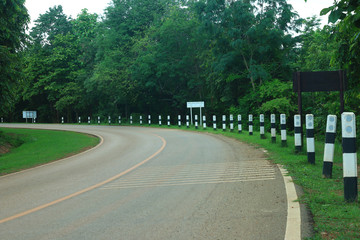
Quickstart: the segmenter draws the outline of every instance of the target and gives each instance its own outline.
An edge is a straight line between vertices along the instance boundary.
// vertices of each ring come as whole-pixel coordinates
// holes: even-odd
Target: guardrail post
[[[241,133],[242,131],[242,121],[240,113],[238,116],[238,132]]]
[[[253,115],[251,114],[250,113],[248,117],[249,121],[249,135],[253,135]]]
[[[216,115],[213,115],[213,130],[215,130],[216,132],[217,126],[216,119]]]
[[[226,131],[226,115],[222,115],[222,127],[223,131]]]
[[[355,114],[351,112],[345,112],[341,114],[342,130],[342,137],[343,159],[343,166],[344,188],[344,197],[346,202],[356,202],[358,194],[357,177],[357,164],[356,141],[356,121]]]
[[[302,142],[301,137],[302,139],[301,132],[301,119],[300,115],[294,115],[294,128],[295,152],[297,152],[297,153],[302,151]]]
[[[323,160],[323,177],[326,178],[332,178],[333,159],[334,157],[334,146],[336,134],[336,127],[337,119],[336,115],[328,115],[327,118],[326,130],[325,141],[324,153]]]
[[[282,147],[286,147],[287,145],[287,139],[286,122],[286,116],[285,114],[281,114],[280,116],[281,132],[281,143]]]
[[[264,114],[260,114],[259,118],[260,120],[260,137],[261,139],[265,139],[265,134],[264,119]]]
[[[315,149],[314,130],[314,118],[313,114],[306,114],[306,136],[307,150],[307,154],[308,162],[312,164],[315,164]]]
[[[271,120],[271,135],[272,143],[276,143],[276,119],[275,114],[271,114],[270,118]]]

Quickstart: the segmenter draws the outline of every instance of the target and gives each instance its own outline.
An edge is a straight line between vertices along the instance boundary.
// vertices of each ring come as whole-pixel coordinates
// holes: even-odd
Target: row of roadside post
[[[357,165],[356,142],[356,120],[355,113],[345,112],[341,115],[342,137],[343,161],[344,195],[346,202],[352,202],[357,200],[358,191],[357,182]],[[336,115],[328,115],[327,117],[323,163],[323,170],[322,174],[324,178],[332,178],[332,173],[336,133],[336,129],[337,119]],[[307,159],[310,164],[315,164],[315,149],[314,126],[314,116],[308,113],[305,117]],[[294,115],[294,144],[296,153],[302,152],[302,142],[301,115]],[[286,115],[281,113],[280,119],[281,146],[287,148]],[[270,124],[271,142],[276,144],[276,114],[270,114]],[[259,118],[260,124],[260,138],[265,140],[265,119],[264,114],[260,114]],[[206,116],[202,116],[202,122],[195,114],[195,128],[198,129],[201,124],[203,129],[208,128]],[[249,135],[253,135],[253,114],[248,114],[248,129]],[[242,116],[237,114],[237,127],[238,133],[242,133]],[[229,129],[233,133],[235,123],[233,114],[229,115]],[[227,116],[222,114],[222,130],[227,131]],[[212,115],[212,128],[217,131],[217,115]],[[181,115],[177,115],[177,125],[181,128],[183,123]],[[188,129],[190,126],[189,115],[185,115],[185,124]],[[167,126],[171,126],[171,117],[168,114],[166,120]],[[151,114],[147,116],[147,122],[148,126],[152,124]],[[146,124],[141,115],[138,118],[140,125]],[[158,124],[162,127],[162,116],[158,115]],[[113,124],[110,115],[107,119],[107,124]],[[134,124],[132,114],[129,120],[130,125]],[[118,125],[122,124],[121,115],[117,120]],[[101,125],[101,118],[97,117],[97,123]],[[87,122],[91,125],[91,118],[88,116]],[[81,124],[81,117],[78,117],[78,123]],[[62,117],[61,122],[64,123],[64,118]]]

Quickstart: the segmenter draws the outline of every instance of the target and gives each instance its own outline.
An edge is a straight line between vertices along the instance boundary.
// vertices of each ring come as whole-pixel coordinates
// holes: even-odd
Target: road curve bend
[[[67,125],[38,125],[6,124],[1,127],[19,127],[64,130],[81,132],[101,136],[103,143],[90,151],[45,165],[14,174],[0,177],[0,239],[37,239],[209,239],[284,239],[287,221],[287,199],[283,177],[277,166],[268,161],[262,151],[225,137],[178,130],[138,127]]]

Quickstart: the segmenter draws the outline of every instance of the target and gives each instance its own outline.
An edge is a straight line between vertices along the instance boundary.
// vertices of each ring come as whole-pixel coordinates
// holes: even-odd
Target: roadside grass
[[[280,136],[277,134],[277,143],[272,143],[270,134],[266,133],[266,139],[260,139],[260,133],[254,130],[254,135],[250,136],[246,130],[239,134],[235,128],[233,133],[228,128],[225,132],[218,128],[215,132],[211,127],[204,130],[201,126],[197,130],[194,127],[186,128],[186,126],[179,127],[174,125],[170,126],[162,125],[161,128],[168,128],[220,134],[245,142],[256,147],[260,147],[267,150],[269,159],[276,163],[284,166],[292,177],[295,183],[303,188],[304,194],[300,197],[299,201],[306,204],[313,215],[314,225],[314,235],[311,239],[360,239],[360,207],[359,202],[351,203],[346,203],[343,194],[342,149],[340,141],[335,143],[334,161],[332,179],[325,179],[322,177],[324,141],[315,141],[316,159],[315,165],[307,163],[306,142],[304,138],[304,145],[302,153],[295,153],[294,140],[293,136],[287,136],[287,147],[282,147]],[[139,124],[134,124],[130,126],[140,126]],[[150,127],[160,127],[155,124]],[[142,126],[150,126],[146,124]]]
[[[79,153],[98,144],[100,140],[96,137],[79,133],[63,131],[46,130],[24,129],[20,129],[0,128],[0,130],[8,138],[16,139],[22,143],[17,147],[11,149],[9,153],[0,155],[0,176],[47,163],[53,161]]]

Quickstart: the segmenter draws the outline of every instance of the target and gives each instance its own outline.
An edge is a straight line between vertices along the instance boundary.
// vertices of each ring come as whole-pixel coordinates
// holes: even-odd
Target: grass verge
[[[5,138],[3,136],[3,145],[5,142],[10,143],[14,141],[20,143],[17,147],[11,149],[9,153],[4,154],[0,156],[0,176],[47,163],[53,161],[81,152],[98,144],[99,140],[97,137],[73,132],[46,130],[0,128],[0,130]]]
[[[287,136],[287,147],[282,147],[279,134],[275,144],[271,142],[270,133],[266,134],[266,139],[260,139],[260,132],[255,132],[251,137],[247,131],[239,133],[235,130],[232,132],[219,129],[215,131],[211,128],[204,129],[202,128],[196,129],[193,127],[187,128],[183,125],[180,129],[187,130],[220,134],[248,143],[256,147],[260,147],[264,148],[268,151],[270,160],[285,167],[293,178],[295,183],[302,187],[304,191],[304,195],[300,198],[300,202],[305,203],[309,208],[313,215],[315,235],[310,239],[360,239],[360,207],[358,202],[354,203],[345,203],[343,193],[342,156],[342,150],[340,142],[336,143],[335,147],[333,173],[332,179],[326,179],[322,178],[324,142],[316,141],[315,145],[316,153],[316,161],[315,165],[309,164],[307,161],[306,147],[302,153],[296,154],[294,146],[294,136]],[[170,128],[179,129],[177,126],[162,126],[162,128]],[[306,141],[304,138],[304,143],[306,146]]]

